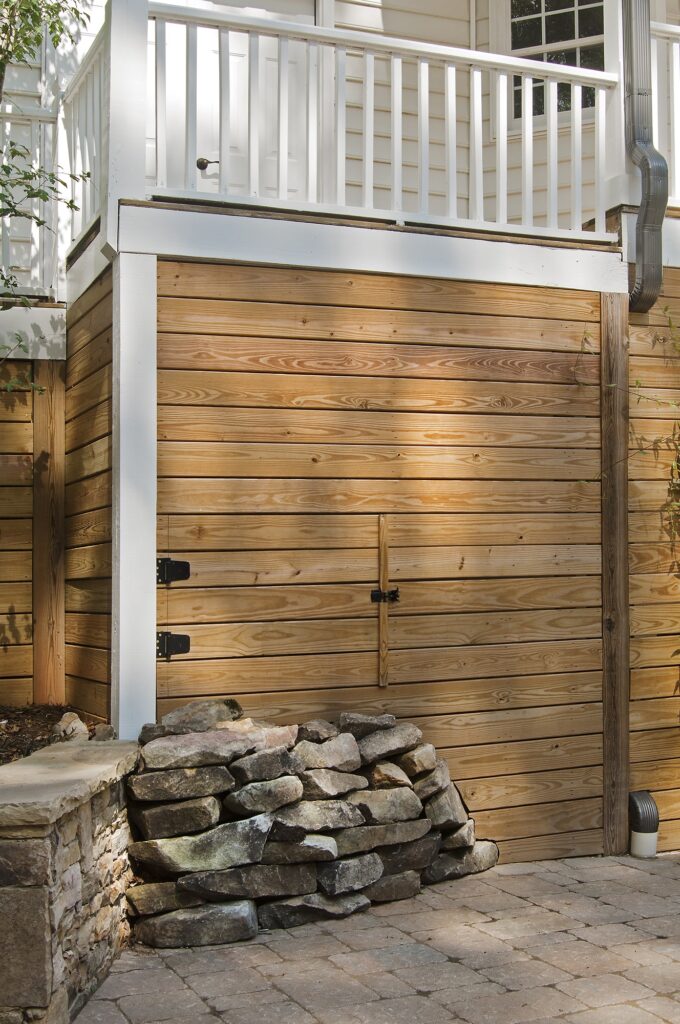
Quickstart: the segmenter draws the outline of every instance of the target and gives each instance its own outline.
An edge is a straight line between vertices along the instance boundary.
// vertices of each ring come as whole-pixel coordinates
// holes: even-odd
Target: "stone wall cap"
[[[25,758],[0,767],[0,828],[50,824],[128,774],[135,768],[139,757],[139,745],[133,742],[110,741],[106,742],[69,742],[53,744],[38,751]]]

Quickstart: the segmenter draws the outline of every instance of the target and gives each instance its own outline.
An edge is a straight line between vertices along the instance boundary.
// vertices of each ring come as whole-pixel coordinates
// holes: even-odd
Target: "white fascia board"
[[[664,267],[680,267],[680,219],[673,217],[666,217],[663,224],[662,237],[662,258]],[[627,263],[634,264],[636,259],[636,242],[637,210],[630,212],[625,212],[622,216],[622,237],[624,258]]]
[[[69,305],[73,304],[90,286],[110,264],[108,257],[102,251],[105,240],[103,233],[99,232],[92,240],[69,268],[66,275],[66,291],[67,301]]]
[[[2,349],[0,354],[4,355],[7,347],[14,350],[13,357],[21,359],[42,360],[64,360],[66,356],[66,309],[62,306],[31,306],[27,307],[15,307],[0,312],[0,343]]]
[[[120,251],[179,258],[389,274],[618,293],[628,293],[627,271],[620,252],[522,243],[335,224],[223,214],[192,210],[174,210],[144,206],[123,205],[120,209]]]

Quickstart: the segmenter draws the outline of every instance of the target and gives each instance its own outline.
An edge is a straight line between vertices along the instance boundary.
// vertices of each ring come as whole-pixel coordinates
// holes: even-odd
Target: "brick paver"
[[[680,1024],[680,854],[669,854],[648,862],[626,858],[586,858],[500,866],[480,876],[432,886],[417,897],[397,904],[377,906],[349,920],[313,924],[298,929],[261,932],[255,941],[227,947],[154,951],[139,947],[123,952],[109,977],[77,1017],[77,1024],[527,1024],[655,1024]]]

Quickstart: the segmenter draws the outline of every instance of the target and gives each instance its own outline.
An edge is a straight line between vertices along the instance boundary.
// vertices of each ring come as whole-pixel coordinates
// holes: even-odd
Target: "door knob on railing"
[[[218,159],[214,160],[209,160],[204,157],[199,157],[196,161],[196,166],[198,170],[204,171],[212,164],[219,164],[220,161]]]

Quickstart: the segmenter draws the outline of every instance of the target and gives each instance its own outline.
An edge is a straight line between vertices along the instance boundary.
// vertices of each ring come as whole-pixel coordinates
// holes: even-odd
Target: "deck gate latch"
[[[371,603],[397,603],[400,599],[400,592],[398,587],[390,590],[375,589],[371,590]]]
[[[157,584],[168,584],[175,582],[189,579],[191,567],[188,561],[175,560],[169,557],[160,557],[156,559],[157,580]]]
[[[159,659],[165,658],[169,659],[174,655],[185,654],[190,652],[190,636],[182,634],[176,634],[169,631],[160,631],[156,633],[156,654]]]

